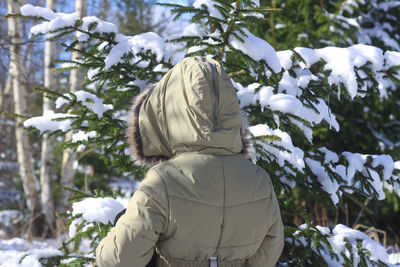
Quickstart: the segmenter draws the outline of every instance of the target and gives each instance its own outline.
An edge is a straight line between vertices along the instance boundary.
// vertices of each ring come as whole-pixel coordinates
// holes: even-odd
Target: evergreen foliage
[[[295,1],[288,1],[288,6],[282,6],[282,20],[286,19],[286,30],[274,29],[275,39],[272,44],[278,45],[281,34],[293,42],[285,48],[290,49],[277,54],[268,43],[253,35],[249,30],[266,21],[266,16],[276,16],[281,9],[260,7],[250,0],[230,2],[215,0],[202,5],[187,6],[175,4],[162,4],[171,7],[176,20],[190,14],[192,24],[186,28],[181,36],[174,36],[169,40],[163,40],[155,34],[145,33],[131,37],[120,34],[108,24],[100,20],[92,21],[87,18],[78,18],[71,24],[43,30],[48,20],[45,16],[33,16],[43,22],[31,29],[38,35],[44,35],[51,40],[56,40],[73,32],[79,32],[78,38],[63,47],[68,51],[77,51],[81,56],[77,62],[69,62],[71,67],[89,71],[82,87],[87,97],[82,99],[82,93],[55,94],[48,88],[40,90],[55,100],[60,111],[68,115],[55,120],[65,122],[70,119],[70,127],[60,128],[54,132],[61,135],[71,129],[87,134],[87,138],[65,142],[64,147],[72,147],[82,153],[89,149],[98,154],[110,171],[142,178],[146,171],[130,160],[128,147],[125,140],[128,110],[133,98],[148,85],[156,82],[184,56],[209,55],[220,62],[229,74],[238,93],[241,107],[249,117],[249,137],[253,142],[254,150],[251,159],[270,173],[279,199],[285,225],[286,245],[280,261],[280,266],[331,266],[337,264],[348,266],[387,266],[380,258],[370,257],[372,252],[364,246],[368,238],[337,225],[332,231],[314,224],[294,196],[302,195],[332,210],[341,205],[344,196],[350,196],[355,192],[369,198],[384,199],[383,182],[399,187],[400,164],[387,155],[358,154],[369,150],[346,152],[331,140],[331,136],[340,133],[346,123],[345,114],[335,109],[346,102],[363,104],[371,100],[371,106],[378,101],[390,103],[392,97],[396,97],[399,78],[399,53],[384,53],[376,47],[356,46],[328,50],[318,49],[324,38],[339,40],[339,35],[355,42],[360,37],[352,35],[351,27],[344,33],[330,31],[325,22],[333,20],[323,12],[333,10],[337,1],[330,1],[326,10],[319,10],[312,19],[316,19],[319,29],[307,32],[309,43],[298,37],[302,30],[290,31],[291,27],[300,24],[297,17],[284,17],[286,10],[298,10],[299,14],[308,8],[312,1],[304,1],[297,7],[291,7]],[[61,248],[66,256],[43,259],[46,264],[61,264],[63,259],[72,258],[72,264],[94,261],[93,255],[78,257],[72,254],[84,237],[91,240],[91,248],[95,249],[99,240],[106,235],[112,225],[80,220],[76,235]],[[337,73],[338,66],[332,66],[332,52],[345,61],[352,60],[351,56],[358,55],[359,62],[350,66],[348,70],[354,72],[354,79],[347,80]],[[350,9],[342,7],[343,13],[336,14],[337,27],[347,28],[340,23]],[[297,228],[293,223],[293,216],[301,216],[306,223]],[[66,213],[71,225],[82,217]],[[374,62],[372,57],[368,58],[368,52],[375,52],[382,62]],[[73,201],[81,200],[89,196],[75,191],[78,195]],[[78,43],[85,43],[86,50],[78,50],[74,47]],[[293,105],[278,106],[279,100]],[[294,48],[298,45],[311,47],[316,49]],[[344,247],[334,246],[339,238]],[[350,42],[337,45],[344,46],[354,44]],[[103,109],[100,113],[92,104]],[[94,197],[104,197],[103,193]],[[372,20],[377,16],[369,15]],[[276,102],[269,102],[272,97]]]

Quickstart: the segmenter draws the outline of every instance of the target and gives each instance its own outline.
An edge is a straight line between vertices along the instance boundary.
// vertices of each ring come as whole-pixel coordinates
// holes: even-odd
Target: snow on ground
[[[12,267],[16,266],[23,267],[32,267],[43,266],[39,261],[39,257],[61,255],[62,253],[57,249],[58,247],[57,240],[51,239],[40,241],[36,240],[32,241],[28,241],[21,238],[18,237],[7,240],[0,240],[0,267]]]
[[[391,264],[400,264],[400,252],[396,253],[394,253],[389,255],[388,263],[389,262]]]

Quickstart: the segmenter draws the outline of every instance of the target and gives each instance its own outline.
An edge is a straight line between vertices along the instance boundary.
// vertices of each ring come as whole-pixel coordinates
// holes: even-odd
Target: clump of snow
[[[90,139],[88,138],[93,138],[95,137],[97,133],[95,131],[85,132],[81,130],[72,135],[72,142],[84,141],[88,141]]]
[[[105,198],[87,198],[83,200],[78,202],[74,202],[72,205],[72,215],[77,216],[75,215],[82,214],[83,219],[88,222],[95,222],[104,224],[113,223],[116,215],[125,208],[121,203],[114,199],[109,197]]]
[[[21,14],[25,16],[42,17],[48,20],[49,20],[53,19],[57,17],[57,14],[52,11],[51,9],[47,8],[40,7],[31,5],[30,4],[26,4],[20,8]]]
[[[340,156],[324,147],[317,149],[324,154],[324,166],[322,166],[320,162],[312,158],[305,158],[305,162],[322,186],[323,190],[329,193],[334,204],[337,204],[339,200],[338,196],[342,196],[342,190],[351,193],[355,191],[347,186],[352,186],[370,195],[375,192],[380,200],[385,199],[383,188],[389,186],[386,182],[384,186],[383,180],[387,180],[390,178],[397,180],[400,178],[393,175],[395,164],[390,156],[386,155],[369,155],[347,152],[343,152],[342,155],[347,161],[347,167],[341,164],[337,164]],[[372,188],[373,192],[369,191],[365,187],[361,185],[360,181],[354,181],[354,179],[356,172],[369,179],[364,180]],[[377,171],[371,168],[378,168],[382,166],[383,172],[382,178]],[[372,167],[368,167],[367,163],[370,157]],[[335,173],[340,179],[335,178],[331,173]],[[316,154],[310,153],[311,157]],[[342,186],[346,186],[341,189],[339,188]]]
[[[319,49],[314,49],[298,47],[294,49],[305,61],[305,65],[304,66],[308,68],[315,63],[321,60],[326,61],[325,69],[331,71],[328,77],[329,84],[338,86],[342,83],[344,84],[350,96],[353,98],[357,95],[358,83],[356,73],[356,69],[365,66],[369,68],[376,73],[380,70],[384,70],[398,63],[396,52],[394,52],[394,56],[392,60],[390,56],[386,57],[381,49],[373,46],[358,44],[346,48],[332,47],[327,47]],[[380,87],[381,97],[386,97],[387,95],[385,91],[388,88],[392,87],[392,83],[384,79],[383,74],[382,74],[375,77]],[[289,65],[287,55],[283,54],[281,57],[287,67]]]
[[[78,20],[78,16],[74,13],[69,14],[61,13],[55,13],[56,16],[53,17],[48,21],[43,22],[37,25],[35,25],[30,29],[30,33],[33,35],[38,34],[47,34],[62,28],[70,27],[74,26],[77,20]],[[26,9],[22,9],[26,6],[24,6],[20,9],[23,16],[25,11],[26,13]],[[39,18],[42,14],[42,13],[38,11],[37,15]],[[31,15],[31,17],[33,12],[27,12]],[[47,14],[43,13],[45,15],[47,16],[50,14]]]
[[[286,50],[282,51],[277,51],[276,53],[283,68],[287,70],[291,68],[293,64],[292,59],[293,51],[289,50]]]
[[[390,67],[393,66],[399,66],[400,64],[400,52],[394,51],[386,51],[384,55],[386,63],[386,66]]]
[[[264,60],[272,70],[273,72],[277,73],[281,71],[282,67],[274,48],[270,44],[264,40],[255,36],[255,35],[251,34],[247,29],[243,28],[246,36],[241,36],[244,42],[234,37],[230,40],[230,44],[236,49],[240,50],[252,58],[257,61]]]
[[[25,127],[34,127],[40,130],[41,134],[42,133],[47,131],[52,132],[59,130],[63,131],[64,132],[69,131],[72,127],[71,125],[73,121],[72,119],[56,120],[54,119],[66,118],[77,117],[76,115],[61,113],[54,113],[53,111],[49,110],[45,110],[42,116],[36,117],[35,117],[28,119],[23,123]]]
[[[268,125],[264,124],[259,124],[254,126],[249,126],[248,130],[251,135],[255,137],[270,136],[276,136],[281,139],[278,141],[274,141],[273,143],[261,142],[255,141],[260,145],[269,153],[272,154],[279,165],[282,166],[287,162],[294,166],[298,171],[303,172],[304,164],[304,159],[303,161],[304,154],[303,150],[293,145],[291,138],[287,133],[282,131],[279,129],[271,129]],[[275,146],[281,146],[284,150],[278,148]]]
[[[312,127],[317,124],[318,124],[323,120],[327,121],[329,125],[333,126],[338,132],[339,126],[334,114],[331,113],[329,108],[323,99],[319,98],[317,100],[318,102],[314,104],[318,112],[306,106],[295,96],[288,94],[279,93],[275,94],[272,86],[262,86],[256,83],[251,84],[245,88],[242,85],[231,80],[233,86],[237,89],[237,93],[240,103],[241,108],[251,105],[256,105],[256,102],[259,101],[262,111],[267,108],[273,111],[278,111],[284,113],[291,114],[309,122]],[[292,122],[301,128],[307,138],[311,143],[312,135],[310,127],[308,127],[301,122],[293,119]],[[257,93],[254,92],[258,87],[259,89]]]
[[[89,29],[89,25],[93,24],[91,23],[95,23],[97,24],[95,28],[92,30],[93,32],[112,33],[117,33],[118,30],[116,26],[112,23],[103,21],[98,18],[94,16],[90,16],[82,18],[82,26],[80,26],[81,29],[85,31],[88,31]]]
[[[383,190],[383,183],[378,173],[374,170],[370,168],[367,168],[368,172],[370,175],[372,179],[372,180],[371,184],[374,189],[378,195],[378,200],[382,200],[385,199],[386,196]],[[367,172],[365,171],[364,170],[364,175],[366,176]]]
[[[71,94],[75,95],[77,100],[77,101],[82,102],[82,105],[86,106],[86,107],[94,112],[98,117],[100,120],[102,117],[104,112],[113,109],[113,105],[109,104],[103,104],[103,101],[99,98],[93,94],[90,93],[82,90],[80,90],[73,93],[68,93],[63,95],[68,97]],[[70,102],[63,97],[60,97],[56,100],[55,105],[56,103],[56,108],[60,108],[63,105],[68,103]]]
[[[372,155],[373,162],[372,160],[371,166],[375,168],[375,167],[379,166],[379,165],[383,167],[383,177],[386,181],[387,180],[392,176],[393,171],[395,167],[392,157],[388,155]]]
[[[338,194],[341,195],[341,191],[338,191],[339,187],[339,186],[338,182],[334,179],[330,178],[326,170],[321,164],[319,161],[314,160],[310,158],[306,158],[305,161],[311,170],[313,174],[317,177],[318,182],[322,185],[322,189],[329,194],[333,203],[336,204],[340,201],[339,200]]]
[[[347,176],[350,180],[351,179],[354,177],[356,171],[361,172],[363,171],[365,163],[366,163],[366,158],[364,155],[357,153],[343,152],[342,154],[346,159],[348,163],[347,170]],[[352,184],[351,182],[348,184]]]
[[[223,20],[224,18],[220,12],[215,6],[217,3],[211,0],[197,0],[193,3],[193,7],[200,9],[203,6],[201,5],[205,5],[206,6],[208,11],[212,17],[218,18]]]
[[[117,34],[116,39],[117,43],[111,50],[108,56],[106,57],[104,70],[108,70],[112,66],[122,61],[122,57],[131,51],[134,55],[135,54],[149,50],[156,55],[157,61],[161,61],[164,56],[165,48],[164,42],[162,38],[157,34],[153,32],[147,32],[130,37],[119,34]],[[131,63],[134,63],[139,59],[135,57]]]
[[[332,258],[327,248],[324,244],[320,243],[322,245],[322,249],[317,249],[312,241],[311,243],[312,249],[323,257],[328,266],[345,266],[345,261],[344,256],[353,260],[353,266],[357,266],[360,262],[360,257],[358,254],[359,249],[357,246],[357,242],[361,242],[362,249],[367,250],[370,254],[367,260],[368,266],[372,266],[370,261],[381,261],[387,264],[392,264],[391,260],[385,248],[379,243],[375,241],[360,231],[351,228],[342,224],[339,224],[334,227],[332,231],[327,227],[316,226],[317,230],[322,234],[326,236],[328,242],[332,249],[334,254],[338,256],[338,259]],[[297,245],[308,246],[306,239],[302,235],[295,240],[300,241],[295,243]],[[295,232],[294,236],[299,236],[300,231],[310,229],[307,224],[299,225],[299,230]],[[349,248],[346,244],[345,238],[349,241]],[[292,240],[292,237],[287,238]]]
[[[338,255],[345,250],[345,238],[349,239],[350,243],[352,246],[352,250],[351,252],[355,254],[356,250],[356,243],[358,239],[362,239],[362,246],[371,253],[369,258],[375,261],[380,260],[384,262],[388,262],[388,255],[385,248],[382,245],[368,237],[368,236],[361,232],[348,227],[342,224],[338,224],[332,231],[333,236],[328,238],[328,240],[334,252]],[[358,258],[356,254],[354,258],[357,261]],[[355,262],[355,266],[357,266],[359,262]]]
[[[279,83],[278,91],[281,92],[285,92],[290,95],[294,96],[298,96],[302,95],[302,90],[299,88],[298,83],[298,79],[295,78],[290,75],[288,71],[285,71],[282,76],[282,78]]]

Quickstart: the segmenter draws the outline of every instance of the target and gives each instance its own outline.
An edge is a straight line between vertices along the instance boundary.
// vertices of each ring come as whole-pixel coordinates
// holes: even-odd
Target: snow
[[[389,254],[389,256],[388,263],[393,264],[399,264],[400,266],[400,253],[392,253],[394,254]]]
[[[260,5],[260,0],[253,0],[251,1],[255,7],[259,7]]]
[[[326,170],[321,164],[319,161],[314,160],[310,158],[306,158],[305,161],[306,163],[310,168],[312,172],[317,178],[318,182],[322,185],[322,189],[329,194],[333,203],[336,204],[339,202],[339,198],[337,194],[337,192],[340,196],[341,192],[337,190],[339,189],[339,185],[337,181],[329,177],[329,176]]]
[[[384,55],[386,63],[386,66],[390,67],[391,66],[396,66],[400,65],[400,52],[394,51],[386,51]]]
[[[76,115],[61,113],[54,113],[54,111],[49,110],[45,110],[42,116],[35,117],[28,119],[23,123],[25,127],[34,127],[38,129],[42,133],[47,132],[45,131],[53,132],[59,130],[63,131],[64,132],[69,131],[72,127],[71,125],[73,121],[72,119],[56,120],[54,119],[66,118],[77,117]]]
[[[292,142],[291,138],[287,133],[282,131],[279,129],[271,129],[268,125],[264,124],[259,124],[257,125],[248,127],[248,130],[251,135],[255,137],[270,136],[276,136],[280,138],[279,142],[274,140],[273,145],[264,141],[265,142],[261,142],[257,141],[267,152],[271,154],[275,157],[278,164],[282,166],[287,162],[294,166],[299,172],[303,172],[304,164],[304,152],[299,148],[294,146]],[[275,146],[281,146],[284,150],[278,148]]]
[[[364,168],[364,164],[366,163],[366,158],[364,155],[357,153],[343,152],[342,154],[346,159],[348,163],[347,172],[347,176],[350,180],[351,179],[354,177],[356,171],[361,172],[362,172]],[[348,183],[351,184],[352,184],[352,182]]]
[[[378,195],[378,197],[377,195],[378,200],[382,200],[386,197],[384,192],[383,189],[383,183],[380,178],[379,174],[374,170],[370,168],[367,168],[368,172],[371,176],[372,180],[371,184],[374,189]],[[364,176],[366,173],[367,172],[364,172]]]
[[[89,69],[87,75],[87,76],[89,80],[93,80],[94,76],[95,76],[99,73],[100,69],[101,68],[96,68],[94,69]]]
[[[273,72],[277,73],[281,71],[282,67],[279,60],[274,48],[266,41],[262,39],[257,37],[249,32],[247,29],[243,28],[246,36],[240,36],[245,41],[243,42],[234,36],[230,41],[230,44],[236,49],[240,50],[244,53],[252,58],[257,61],[264,60],[267,64],[272,70]]]
[[[366,258],[367,262],[367,266],[374,266],[370,261],[381,261],[391,266],[396,266],[390,264],[396,264],[395,254],[388,254],[385,248],[380,244],[369,237],[365,234],[342,224],[337,225],[331,230],[327,227],[315,226],[316,230],[325,236],[334,253],[339,259],[332,258],[326,246],[321,242],[322,247],[318,248],[316,247],[314,242],[308,243],[306,239],[301,234],[302,231],[310,231],[314,232],[315,228],[310,228],[306,223],[298,227],[299,229],[294,234],[299,242],[293,243],[297,246],[311,246],[312,249],[323,257],[328,267],[336,267],[348,265],[349,262],[345,263],[344,256],[353,261],[351,266],[359,266],[360,260],[358,253],[359,249],[356,242],[361,242],[361,249],[368,251],[370,255]],[[287,241],[292,242],[293,237],[288,237]],[[345,239],[349,240],[349,245],[346,245]]]
[[[0,240],[0,266],[9,267],[41,267],[42,265],[39,261],[40,258],[47,257],[58,256],[62,255],[62,252],[55,248],[58,246],[56,241],[52,239],[41,241],[34,241],[30,242],[21,238],[14,238],[7,240]]]
[[[80,90],[73,93],[67,93],[63,95],[67,97],[71,94],[75,95],[77,101],[82,103],[82,105],[83,105],[95,113],[98,117],[100,120],[102,117],[104,112],[113,109],[113,105],[109,104],[103,104],[103,100],[102,100],[93,94],[90,93],[82,90]],[[56,108],[59,108],[65,104],[69,103],[71,101],[69,101],[63,97],[59,97],[55,102],[56,106]]]
[[[193,3],[193,7],[200,9],[202,8],[202,4],[206,6],[208,11],[210,14],[210,16],[223,20],[224,18],[220,12],[214,5],[218,4],[217,3],[211,0],[197,0]]]
[[[78,19],[78,16],[74,13],[68,14],[60,13],[56,13],[56,16],[49,21],[46,21],[34,26],[33,25],[29,32],[33,35],[38,34],[47,34],[62,28],[75,26],[74,25]],[[24,5],[21,9],[21,12],[22,14]],[[39,14],[36,16],[40,16]]]
[[[94,16],[90,16],[82,18],[83,23],[82,26],[80,26],[81,29],[85,31],[89,31],[89,25],[93,23],[96,23],[97,25],[92,31],[92,32],[111,33],[116,33],[119,31],[118,30],[117,26],[112,23],[103,21],[98,18]]]
[[[95,137],[97,133],[95,131],[85,132],[81,130],[72,135],[72,142],[84,141],[88,141],[90,139],[88,138],[93,138]]]
[[[332,231],[333,236],[328,238],[328,240],[334,252],[338,255],[345,250],[345,243],[344,239],[348,238],[351,244],[352,248],[352,253],[355,253],[357,251],[356,246],[357,239],[361,239],[363,248],[367,249],[371,253],[369,259],[377,261],[380,260],[384,262],[388,262],[388,255],[384,247],[361,232],[348,227],[342,224],[338,224]],[[354,255],[356,260],[358,259],[358,255]],[[358,262],[353,265],[357,266]]]
[[[57,17],[57,14],[52,11],[51,9],[47,8],[40,7],[31,5],[29,4],[25,4],[27,5],[22,6],[20,10],[22,15],[26,16],[41,17],[42,17],[48,20],[51,20]]]
[[[196,23],[192,23],[185,27],[183,30],[182,36],[197,36],[202,37],[206,34],[205,33],[203,29],[200,25]]]
[[[306,157],[305,162],[322,186],[323,190],[330,194],[333,203],[337,205],[339,198],[338,200],[337,193],[340,197],[342,193],[339,189],[343,184],[346,188],[341,190],[350,193],[355,191],[347,186],[354,186],[357,190],[361,190],[366,194],[371,195],[374,193],[361,186],[360,181],[354,182],[354,177],[357,172],[366,178],[364,182],[368,183],[376,193],[379,200],[385,199],[385,195],[383,189],[384,187],[388,188],[389,184],[382,182],[392,178],[397,181],[400,178],[393,175],[393,171],[396,165],[391,157],[387,155],[371,155],[347,152],[343,152],[342,155],[347,161],[347,167],[341,164],[337,164],[340,156],[324,147],[318,149],[324,156],[323,165],[318,161],[313,158],[314,154],[310,153],[310,158]],[[377,171],[371,168],[378,168],[382,166],[383,172],[382,177]],[[341,179],[338,179],[328,172],[336,173]],[[370,162],[370,168],[368,162]]]
[[[149,50],[156,55],[157,61],[161,61],[166,54],[165,54],[165,45],[163,39],[157,34],[153,32],[148,32],[140,34],[131,37],[125,36],[118,33],[116,38],[117,44],[113,47],[108,55],[105,60],[105,65],[104,70],[108,70],[110,68],[114,65],[123,61],[122,57],[131,51],[134,55],[135,54]],[[135,57],[130,63],[133,64],[141,58]]]
[[[78,202],[74,202],[72,205],[72,215],[76,215],[81,214],[83,219],[88,222],[95,222],[104,224],[113,223],[116,215],[125,208],[121,203],[114,199],[109,197],[105,198],[87,198],[83,200]]]
[[[291,68],[293,64],[292,59],[291,61],[292,54],[293,56],[293,51],[289,50],[285,50],[283,51],[277,51],[277,56],[283,68],[287,70]]]
[[[323,99],[318,98],[319,103],[314,103],[318,112],[305,106],[298,98],[290,94],[286,94],[280,93],[274,94],[274,90],[273,87],[267,86],[261,86],[260,84],[254,83],[244,88],[241,84],[235,82],[231,79],[233,86],[237,89],[237,93],[240,103],[241,108],[251,105],[255,105],[258,100],[262,111],[267,108],[273,111],[279,111],[279,112],[291,114],[309,122],[313,126],[324,120],[338,131],[339,129],[339,125],[335,117],[335,115],[330,112],[329,108]],[[302,129],[307,138],[311,143],[311,135],[309,128],[304,125],[301,125],[297,122],[293,122]],[[257,93],[254,92],[258,87],[259,89]]]
[[[299,88],[298,83],[298,79],[295,78],[290,75],[288,71],[285,71],[282,76],[282,78],[279,83],[278,92],[285,92],[290,95],[295,96],[299,96],[302,94],[302,90]]]
[[[393,87],[393,85],[391,81],[385,79],[383,74],[379,74],[379,70],[384,70],[394,65],[399,64],[400,57],[398,52],[386,52],[384,55],[381,49],[373,46],[358,44],[346,48],[332,47],[331,46],[319,49],[314,49],[298,47],[294,49],[305,61],[305,67],[308,68],[315,63],[321,60],[326,61],[325,70],[331,71],[328,77],[328,84],[339,86],[342,82],[352,99],[357,95],[358,85],[357,77],[355,72],[356,68],[367,67],[377,74],[375,78],[379,85],[381,97],[387,97],[386,89]],[[283,61],[285,66],[290,66],[287,54],[281,53],[280,57]],[[294,84],[293,80],[290,84]]]
[[[386,181],[387,180],[392,176],[393,171],[395,167],[392,157],[388,155],[372,155],[373,162],[372,160],[371,166],[375,168],[379,166],[383,166],[383,177]]]

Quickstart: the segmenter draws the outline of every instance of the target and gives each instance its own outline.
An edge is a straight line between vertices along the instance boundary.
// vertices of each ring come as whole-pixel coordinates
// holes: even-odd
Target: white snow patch
[[[94,131],[87,132],[80,130],[79,131],[73,134],[72,137],[72,142],[84,141],[88,141],[90,139],[88,138],[93,138],[95,137],[97,133]]]
[[[320,162],[306,157],[305,161],[311,170],[314,175],[316,175],[318,182],[322,185],[322,189],[329,194],[333,203],[336,204],[340,201],[339,200],[338,194],[341,195],[341,191],[338,191],[339,187],[339,185],[337,181],[329,177],[329,176],[326,170],[321,164]]]
[[[59,130],[60,130],[64,132],[69,131],[72,127],[71,125],[73,121],[72,119],[58,120],[53,120],[56,119],[71,117],[77,117],[76,115],[61,113],[54,113],[53,111],[49,110],[45,110],[42,116],[35,117],[28,119],[23,123],[25,127],[34,127],[40,130],[41,133],[48,131],[53,132]]]
[[[72,214],[75,215],[82,214],[82,218],[88,222],[95,222],[104,224],[113,223],[116,215],[125,208],[121,203],[114,199],[109,197],[104,198],[87,198],[83,200],[78,202],[74,202],[72,205]]]
[[[254,126],[250,126],[248,129],[249,133],[255,137],[268,136],[278,136],[281,140],[268,143],[264,141],[255,141],[258,143],[268,152],[275,156],[277,162],[280,166],[284,166],[285,161],[289,163],[295,167],[298,171],[303,172],[304,164],[304,159],[303,161],[304,154],[303,150],[293,145],[291,138],[287,133],[282,131],[279,129],[271,129],[268,125],[264,124],[259,124]],[[279,149],[274,146],[279,146],[284,148],[286,150]]]
[[[48,20],[55,19],[53,18],[57,17],[57,14],[55,13],[50,9],[37,6],[29,5],[31,4],[28,4],[24,5],[20,8],[21,14],[25,16],[42,17]]]
[[[232,38],[229,43],[236,49],[240,50],[252,58],[257,61],[264,60],[272,70],[273,72],[277,73],[281,71],[282,67],[279,60],[274,48],[266,41],[262,39],[257,37],[249,32],[245,27],[243,30],[247,36],[241,36],[244,42],[236,38]]]
[[[140,34],[130,37],[119,34],[118,33],[116,37],[117,43],[111,50],[109,54],[105,59],[105,65],[104,70],[107,70],[114,65],[118,63],[123,61],[121,58],[129,52],[132,52],[135,56],[137,53],[144,52],[149,50],[156,55],[157,61],[161,61],[164,56],[164,42],[162,38],[157,34],[153,32],[148,32]],[[130,63],[132,64],[138,61],[141,58],[135,57]]]
[[[193,24],[190,24],[183,29],[183,33],[182,36],[197,36],[202,37],[206,34],[205,33],[203,29],[200,25],[196,23],[191,23]]]
[[[77,101],[82,102],[82,105],[86,106],[86,107],[94,112],[98,117],[100,120],[102,117],[104,112],[113,109],[113,105],[109,104],[103,104],[103,101],[99,98],[93,94],[90,93],[82,90],[80,90],[73,93],[68,93],[67,93],[63,95],[68,97],[71,94],[72,94],[76,96]],[[62,97],[60,97],[56,100],[55,105],[56,103],[56,108],[60,108],[60,107],[65,104],[70,102],[69,101]]]
[[[193,7],[200,9],[201,9],[201,6],[204,5],[207,7],[208,11],[212,17],[218,18],[223,20],[224,18],[220,12],[215,6],[217,3],[211,0],[197,0],[193,3]]]

